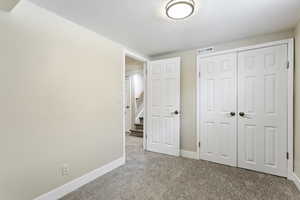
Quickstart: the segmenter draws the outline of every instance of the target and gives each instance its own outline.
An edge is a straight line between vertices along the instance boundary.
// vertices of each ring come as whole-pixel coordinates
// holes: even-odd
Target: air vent
[[[199,49],[198,48],[197,53],[200,55],[211,53],[215,51],[214,47],[209,47],[205,48]]]

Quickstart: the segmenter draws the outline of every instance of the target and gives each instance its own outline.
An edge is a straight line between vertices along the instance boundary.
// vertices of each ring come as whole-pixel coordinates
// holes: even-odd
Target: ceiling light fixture
[[[171,0],[166,6],[166,15],[170,18],[176,20],[184,19],[192,15],[194,11],[195,5],[194,1],[192,0]]]

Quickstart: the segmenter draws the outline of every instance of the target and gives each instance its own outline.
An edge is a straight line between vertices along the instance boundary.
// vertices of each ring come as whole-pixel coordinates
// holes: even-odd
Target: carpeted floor
[[[107,174],[84,186],[78,190],[62,198],[62,200],[300,200],[300,193],[292,182],[280,177],[258,173],[242,169],[211,163],[206,161],[202,161],[170,156],[154,153],[142,151],[142,138],[138,138],[128,135],[126,139],[127,161],[125,165]]]

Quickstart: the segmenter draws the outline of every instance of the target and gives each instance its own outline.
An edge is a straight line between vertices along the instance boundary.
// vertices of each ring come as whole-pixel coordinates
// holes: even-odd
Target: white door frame
[[[293,98],[294,94],[294,39],[292,38],[290,39],[282,40],[265,43],[238,48],[222,51],[215,52],[202,55],[197,55],[197,81],[196,85],[197,91],[197,143],[197,149],[198,159],[200,159],[200,147],[201,143],[200,138],[201,138],[200,127],[200,85],[199,87],[201,77],[200,73],[200,69],[198,63],[199,63],[199,59],[212,56],[242,51],[261,48],[284,44],[288,45],[288,76],[288,103],[287,107],[288,115],[288,131],[287,129],[288,135],[288,148],[287,150],[289,154],[289,158],[287,162],[288,164],[288,173],[287,178],[292,180],[294,169],[294,164],[293,146],[294,138],[293,131],[294,133],[293,127],[293,123],[294,118],[293,116],[294,102]]]
[[[149,61],[149,59],[140,55],[129,50],[124,48],[123,51],[123,60],[121,76],[122,84],[122,111],[121,109],[122,117],[122,126],[123,146],[123,157],[125,160],[126,162],[125,156],[126,158],[126,137],[125,118],[125,93],[126,89],[125,87],[126,81],[125,83],[126,69],[126,64],[125,60],[126,56],[133,58],[144,63],[144,104],[145,106],[144,111],[146,114],[146,106],[147,92],[146,88],[147,79],[146,81],[147,64]],[[146,128],[147,124],[146,115],[144,115],[144,128],[143,133],[144,131],[143,142],[143,148],[145,151],[146,147]]]

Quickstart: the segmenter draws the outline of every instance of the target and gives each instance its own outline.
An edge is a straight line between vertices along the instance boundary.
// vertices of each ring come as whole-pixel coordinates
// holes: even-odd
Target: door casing
[[[147,77],[146,75],[149,59],[129,50],[124,48],[123,51],[122,69],[121,73],[122,87],[122,111],[121,109],[122,117],[122,127],[123,147],[123,154],[124,162],[126,161],[125,156],[126,158],[126,128],[125,109],[126,103],[125,98],[126,98],[125,94],[126,90],[126,82],[125,78],[126,72],[126,64],[125,60],[126,56],[128,56],[144,63],[144,103],[145,107],[144,112],[147,113],[147,99]],[[148,116],[144,115],[144,126],[143,133],[144,131],[143,144],[143,149],[146,150],[146,139],[147,131],[146,133],[147,123],[147,117]]]
[[[200,101],[201,100],[200,95],[201,89],[200,84],[201,78],[199,62],[202,58],[213,56],[224,54],[233,53],[237,53],[241,51],[249,50],[254,49],[258,49],[268,47],[285,44],[288,46],[288,57],[287,55],[288,60],[287,67],[288,67],[287,78],[288,84],[287,82],[288,88],[288,107],[287,112],[288,112],[287,116],[288,120],[287,126],[287,137],[288,145],[287,153],[289,154],[289,158],[287,162],[288,168],[287,179],[293,179],[294,166],[293,145],[294,140],[293,131],[293,120],[294,104],[293,98],[294,92],[294,39],[292,38],[290,39],[282,40],[265,43],[254,45],[233,49],[222,51],[215,52],[197,56],[197,74],[196,72],[197,80],[196,86],[197,90],[197,117],[196,115],[197,121],[197,141],[196,146],[197,144],[197,149],[198,159],[200,159],[200,149],[201,143],[200,139],[201,134],[200,121],[201,106]]]

